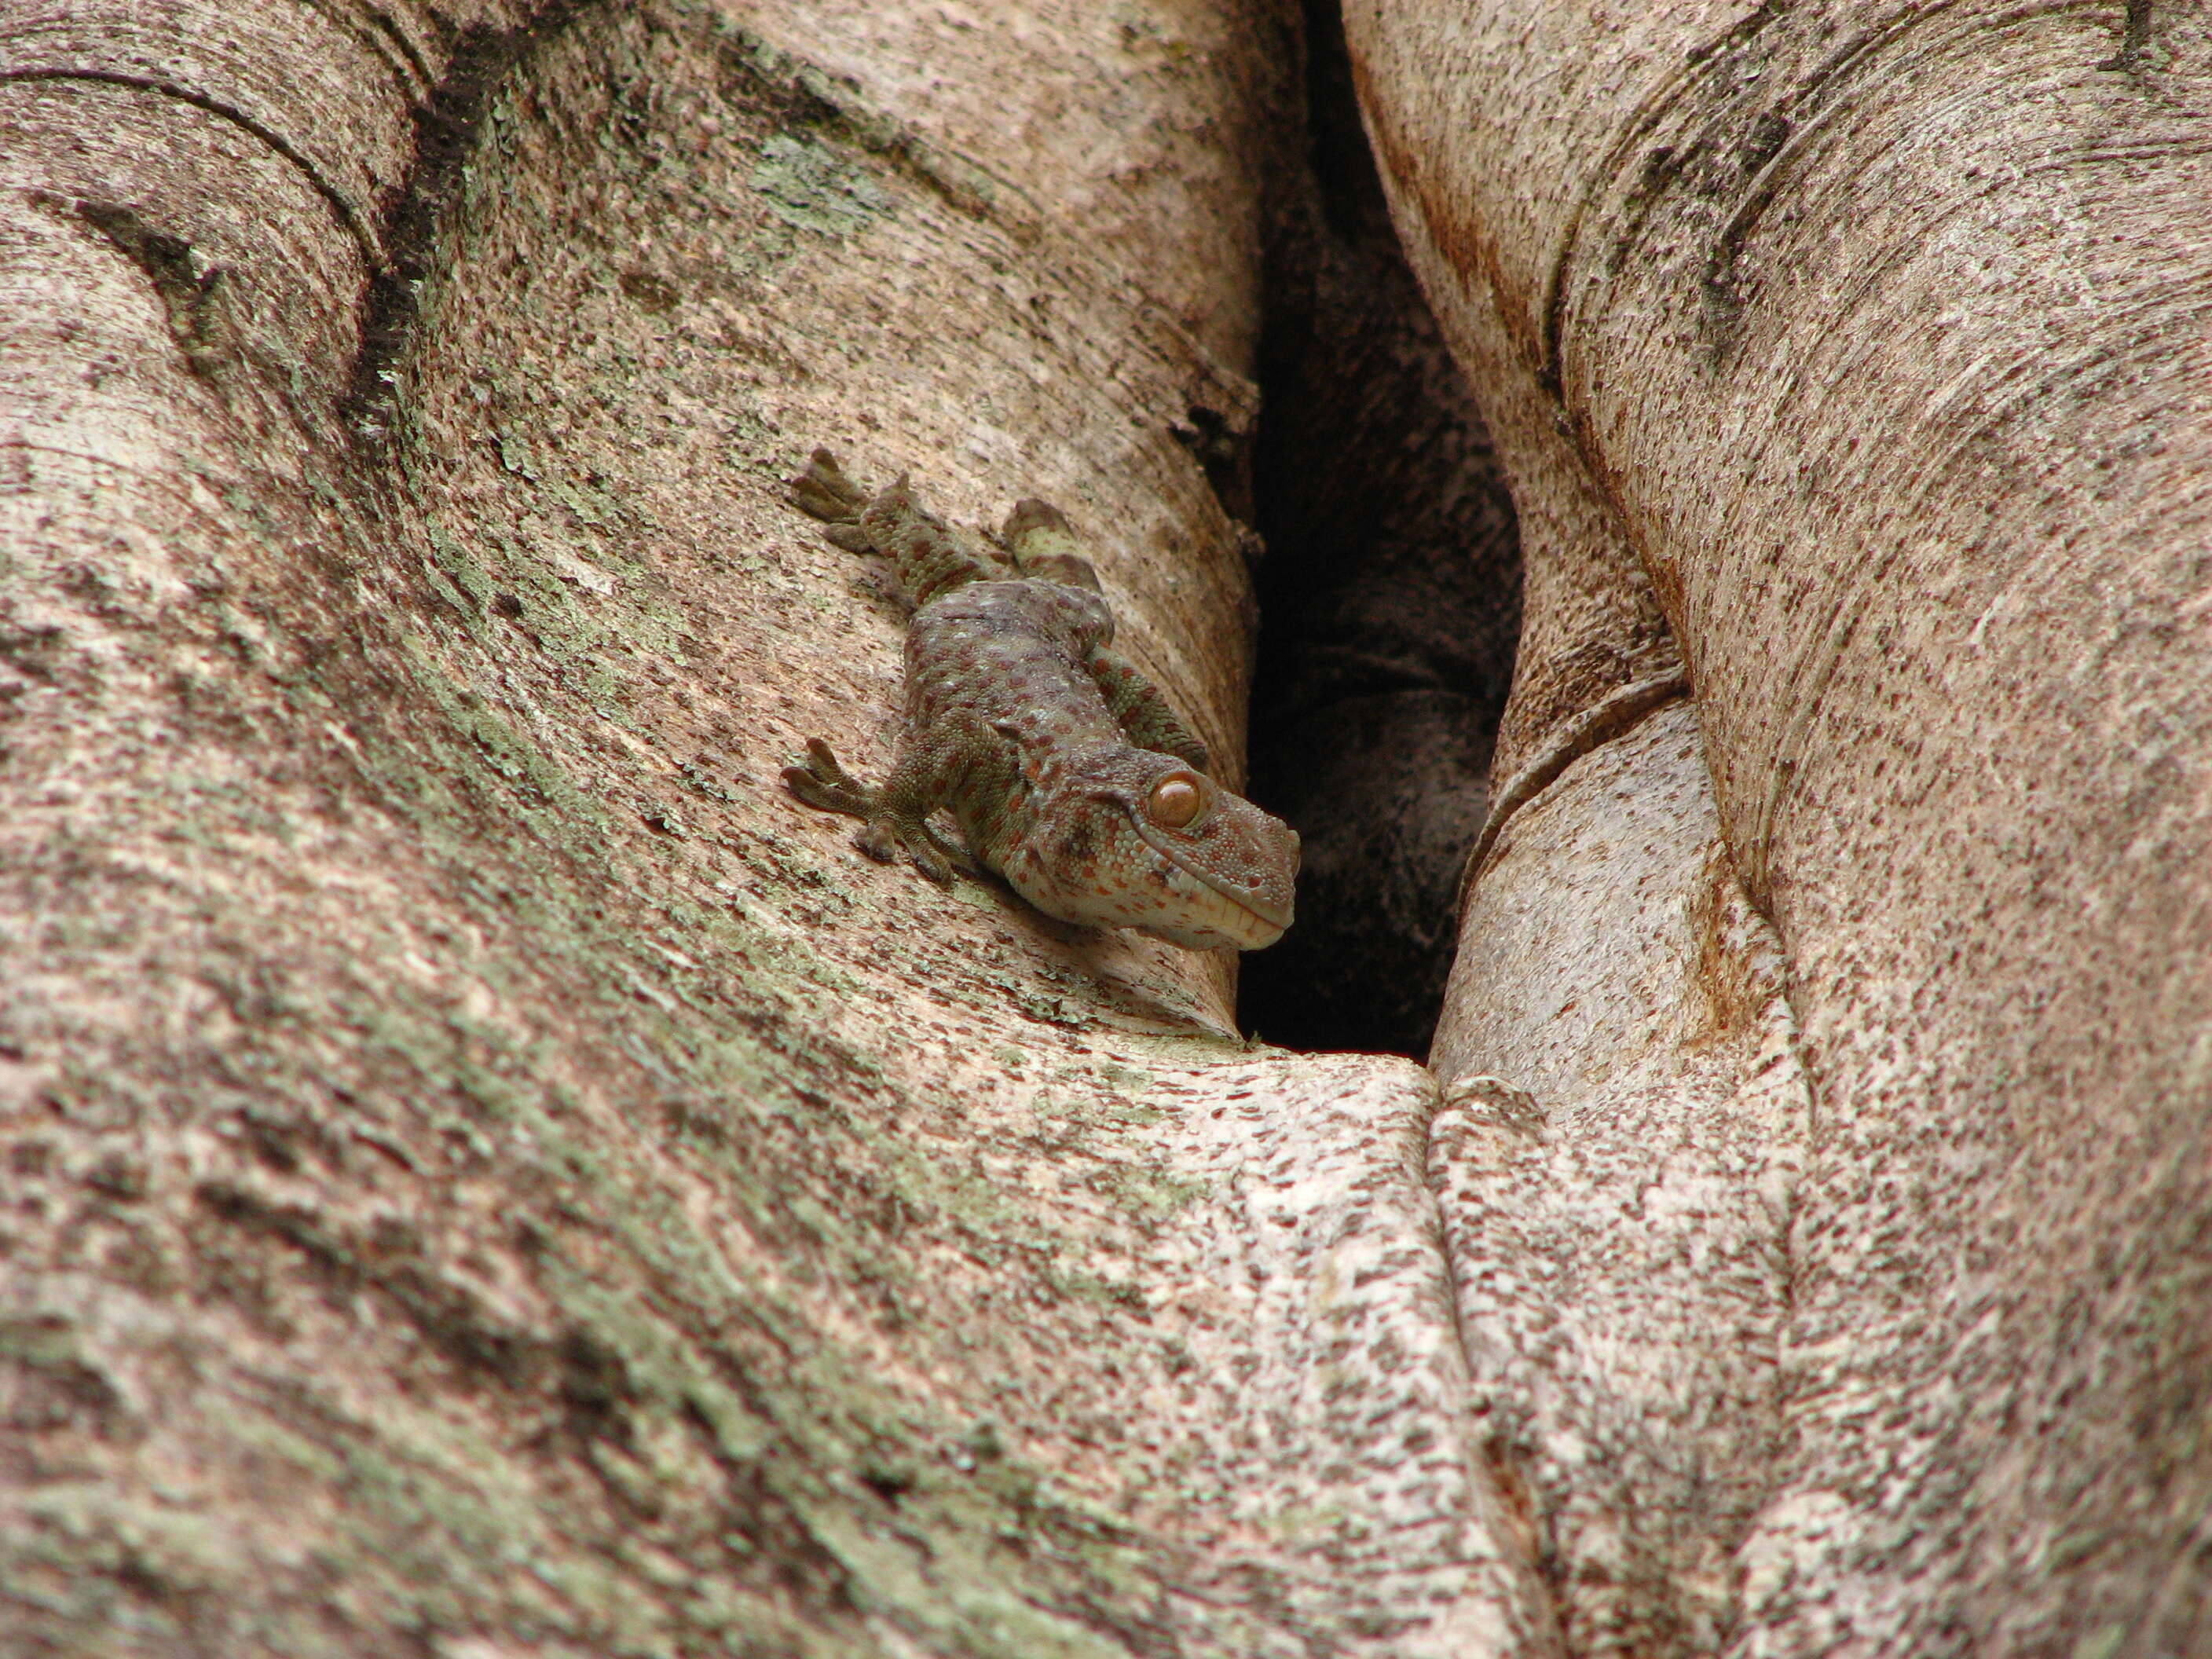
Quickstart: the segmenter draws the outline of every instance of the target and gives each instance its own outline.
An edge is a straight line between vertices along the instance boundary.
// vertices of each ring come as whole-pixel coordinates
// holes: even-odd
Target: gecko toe
[[[936,844],[936,838],[927,825],[893,817],[876,817],[854,837],[854,844],[873,859],[890,865],[905,861],[929,880],[942,885],[951,885],[957,876],[956,867]]]
[[[860,850],[876,861],[887,864],[896,863],[902,854],[896,837],[890,834],[881,823],[872,823],[853,835],[853,843]]]
[[[870,791],[846,773],[827,744],[817,738],[808,739],[805,763],[783,768],[782,776],[788,791],[801,802],[818,809],[867,817],[874,808]]]
[[[840,810],[832,805],[823,786],[812,772],[801,766],[793,765],[782,769],[781,776],[788,792],[804,804],[824,810]]]
[[[817,448],[812,453],[806,470],[787,481],[786,501],[816,519],[835,522],[853,520],[868,499],[867,494],[843,473],[834,456],[827,449]]]

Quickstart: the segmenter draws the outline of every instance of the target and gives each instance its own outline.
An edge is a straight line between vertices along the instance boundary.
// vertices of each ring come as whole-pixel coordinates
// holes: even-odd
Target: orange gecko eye
[[[1188,827],[1200,815],[1206,799],[1198,776],[1185,770],[1169,774],[1153,787],[1146,802],[1146,815],[1156,825],[1170,830]]]

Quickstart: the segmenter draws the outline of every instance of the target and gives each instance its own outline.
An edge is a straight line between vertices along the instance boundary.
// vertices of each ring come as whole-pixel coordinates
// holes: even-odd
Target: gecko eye
[[[1200,781],[1192,772],[1178,771],[1169,774],[1154,785],[1146,801],[1146,812],[1152,823],[1164,829],[1187,828],[1200,816],[1206,799]]]

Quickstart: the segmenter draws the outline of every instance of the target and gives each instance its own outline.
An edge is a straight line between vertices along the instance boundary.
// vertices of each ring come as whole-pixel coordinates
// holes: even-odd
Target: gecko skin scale
[[[1131,928],[1187,948],[1264,948],[1290,927],[1300,845],[1291,828],[1207,776],[1208,753],[1152,684],[1113,647],[1114,618],[1066,518],[1040,501],[1018,503],[1002,532],[1012,568],[972,545],[915,502],[905,477],[871,496],[818,449],[806,471],[791,481],[790,502],[820,520],[837,546],[888,557],[914,610],[905,639],[904,717],[890,778],[874,787],[851,778],[820,738],[783,775],[791,793],[806,805],[862,818],[856,844],[878,860],[908,860],[932,880],[951,882],[961,854],[928,821],[942,807],[957,823],[966,853],[1045,915],[1078,925]]]

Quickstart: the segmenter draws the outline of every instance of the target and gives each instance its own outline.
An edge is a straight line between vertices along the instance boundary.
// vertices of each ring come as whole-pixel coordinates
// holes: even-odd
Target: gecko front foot
[[[870,494],[845,475],[834,455],[824,447],[813,450],[806,471],[787,480],[787,500],[794,506],[820,520],[832,521],[854,520],[868,503]]]
[[[867,553],[873,543],[860,527],[859,518],[871,499],[868,493],[843,473],[832,453],[819,447],[812,453],[807,471],[787,480],[787,502],[826,524],[825,538],[849,552]]]
[[[940,885],[952,885],[958,868],[927,823],[884,812],[873,817],[853,838],[856,848],[884,864],[907,861],[926,878]]]
[[[957,866],[951,851],[926,821],[886,805],[883,791],[863,785],[846,772],[825,742],[808,739],[806,764],[787,767],[781,775],[790,793],[805,805],[864,819],[864,827],[853,837],[856,847],[882,863],[908,862],[931,881],[949,886],[955,879]]]

